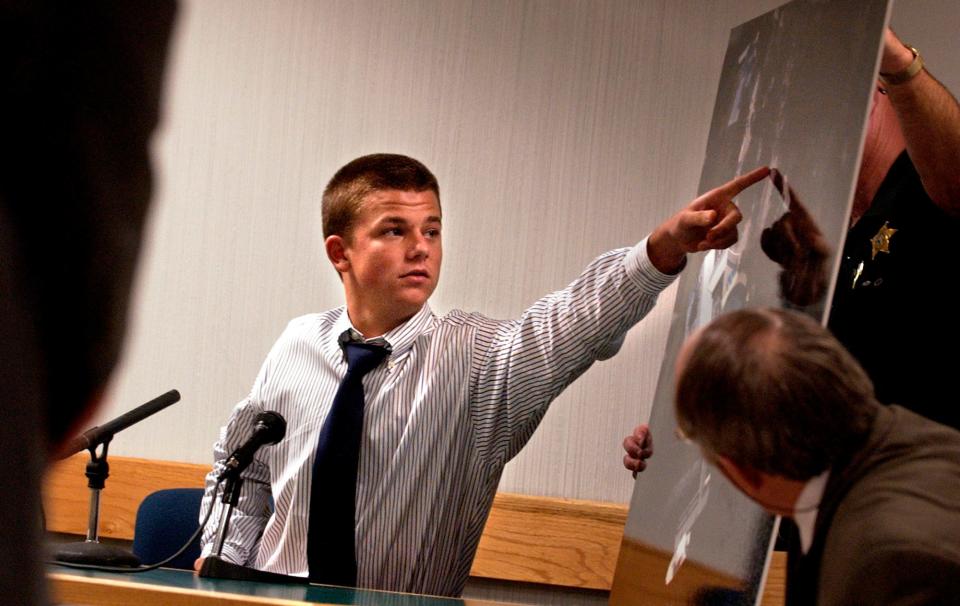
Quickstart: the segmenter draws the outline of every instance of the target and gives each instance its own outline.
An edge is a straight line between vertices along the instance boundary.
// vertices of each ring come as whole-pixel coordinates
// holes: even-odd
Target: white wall
[[[891,25],[904,41],[917,47],[920,51],[930,71],[956,96],[960,93],[960,34],[960,3],[955,0],[895,0]]]
[[[504,318],[516,314],[541,294],[566,284],[597,252],[634,242],[696,193],[721,62],[730,28],[779,4],[779,0],[529,0],[293,1],[184,0],[168,70],[165,122],[156,140],[157,191],[139,277],[126,353],[99,420],[107,420],[174,386],[184,401],[116,437],[114,454],[207,463],[220,424],[251,384],[264,355],[289,318],[341,304],[341,287],[321,252],[319,193],[335,169],[358,155],[379,151],[405,152],[426,162],[440,178],[445,214],[445,262],[441,284],[431,303],[437,312],[466,307]],[[501,489],[529,494],[628,502],[633,483],[620,466],[620,440],[634,424],[648,417],[673,304],[672,288],[642,325],[634,329],[617,359],[595,366],[556,402],[533,440],[506,471]],[[894,12],[894,27],[923,52],[933,72],[955,91],[960,89],[958,65],[960,4],[954,0],[901,0]],[[561,604],[604,602],[604,595],[504,589],[488,584],[467,591],[476,597]]]
[[[730,27],[778,5],[778,1],[509,0],[264,2],[196,0],[183,3],[168,71],[164,124],[156,140],[157,191],[140,271],[127,349],[100,420],[111,418],[168,389],[179,388],[184,401],[116,437],[111,453],[207,463],[218,429],[235,403],[247,392],[266,352],[290,317],[342,304],[340,284],[322,254],[319,220],[320,192],[335,169],[358,155],[380,151],[402,152],[423,160],[439,177],[445,214],[445,265],[432,306],[439,314],[454,308],[476,309],[497,317],[514,316],[541,294],[565,285],[596,253],[635,242],[696,193],[721,61]],[[506,470],[501,490],[528,494],[627,502],[633,484],[620,465],[622,435],[648,415],[673,304],[672,288],[647,320],[632,331],[619,357],[594,367],[556,402],[531,444]],[[935,24],[941,44],[955,44],[956,18],[905,21],[904,34]],[[957,2],[914,2],[902,5],[928,7],[957,14]],[[946,64],[956,55],[922,48],[931,63]]]

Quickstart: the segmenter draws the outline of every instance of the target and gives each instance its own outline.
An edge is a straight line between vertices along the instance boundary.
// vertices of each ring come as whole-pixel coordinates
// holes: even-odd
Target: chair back
[[[178,488],[159,490],[148,495],[139,506],[136,517],[133,545],[133,551],[143,564],[153,564],[170,556],[186,543],[199,526],[199,512],[204,490],[200,488]],[[184,553],[165,566],[192,571],[194,562],[200,555],[199,536]]]

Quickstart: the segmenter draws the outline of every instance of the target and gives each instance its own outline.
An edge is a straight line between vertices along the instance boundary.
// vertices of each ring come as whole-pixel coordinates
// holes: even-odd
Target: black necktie
[[[388,350],[378,345],[350,342],[343,345],[348,363],[348,369],[335,395],[332,406],[319,437],[312,479],[307,550],[310,578],[314,582],[355,587],[357,572],[355,545],[355,500],[359,455],[363,421],[364,395],[362,378],[386,357]]]

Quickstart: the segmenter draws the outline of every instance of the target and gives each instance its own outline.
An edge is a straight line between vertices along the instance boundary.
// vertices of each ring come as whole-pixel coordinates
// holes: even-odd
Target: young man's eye
[[[430,230],[426,230],[425,235],[428,237],[435,238],[440,236],[440,230],[438,229],[428,229]]]
[[[402,228],[398,227],[392,227],[386,229],[381,232],[385,235],[402,236],[403,232]]]

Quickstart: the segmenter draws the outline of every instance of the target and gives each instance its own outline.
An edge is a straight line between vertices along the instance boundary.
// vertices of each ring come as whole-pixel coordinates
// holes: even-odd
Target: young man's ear
[[[340,273],[346,272],[349,268],[350,264],[344,239],[338,235],[332,235],[327,237],[324,243],[327,256],[336,270]]]

